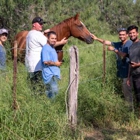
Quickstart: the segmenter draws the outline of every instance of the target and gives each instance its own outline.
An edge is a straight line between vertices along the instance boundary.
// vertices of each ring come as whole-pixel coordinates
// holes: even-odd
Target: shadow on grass
[[[103,129],[102,132],[104,136],[104,140],[114,140],[119,139],[134,140],[139,140],[140,138],[140,129],[134,130],[130,131],[132,130],[128,130],[123,128],[121,129]]]
[[[84,140],[119,140],[117,139],[122,140],[140,140],[140,129],[134,130],[131,131],[123,128],[121,129],[100,129],[89,134],[85,136]]]

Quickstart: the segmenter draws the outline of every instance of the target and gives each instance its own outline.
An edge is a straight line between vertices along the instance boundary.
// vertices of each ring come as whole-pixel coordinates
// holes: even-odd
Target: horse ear
[[[79,13],[77,13],[74,18],[76,21],[79,17]]]

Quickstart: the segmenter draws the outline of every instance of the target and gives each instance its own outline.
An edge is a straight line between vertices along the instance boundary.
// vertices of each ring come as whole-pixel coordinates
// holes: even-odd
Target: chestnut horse
[[[55,26],[49,29],[56,32],[57,36],[57,40],[59,41],[65,37],[66,37],[67,40],[70,36],[72,36],[81,40],[87,43],[87,44],[91,44],[93,41],[93,40],[89,31],[85,26],[79,19],[79,14],[76,14],[75,16],[65,20]],[[28,33],[28,31],[23,31],[19,32],[15,37],[16,42],[17,40],[18,46],[18,57],[19,61],[21,58],[19,58],[25,56],[26,41],[26,37]],[[63,46],[65,45],[60,45],[62,46],[58,46],[55,48],[58,54],[58,57],[59,61],[62,61],[63,57]],[[45,36],[47,36],[46,33]]]

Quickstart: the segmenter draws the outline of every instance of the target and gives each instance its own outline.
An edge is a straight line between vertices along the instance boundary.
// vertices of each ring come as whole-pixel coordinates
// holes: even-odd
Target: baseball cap
[[[8,35],[8,30],[4,28],[3,28],[1,29],[0,30],[0,34],[7,33]]]
[[[37,22],[42,25],[42,24],[46,23],[46,21],[45,23],[41,17],[36,17],[32,20],[32,24],[33,24]]]
[[[118,32],[123,31],[127,31],[127,28],[120,28],[119,27]]]

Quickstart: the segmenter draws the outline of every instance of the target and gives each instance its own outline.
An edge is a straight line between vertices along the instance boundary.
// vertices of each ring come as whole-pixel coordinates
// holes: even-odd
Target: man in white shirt
[[[43,46],[47,43],[47,39],[41,31],[42,31],[43,25],[45,23],[42,18],[38,17],[35,17],[32,21],[32,28],[29,32],[26,38],[26,51],[25,60],[25,64],[29,73],[29,78],[31,82],[33,90],[37,90],[38,86],[39,85],[37,84],[42,85],[42,72],[41,55],[41,51]],[[55,46],[67,43],[67,40],[65,38],[58,42],[57,42]],[[49,29],[47,30],[44,31],[46,32],[50,31]],[[42,89],[42,86],[41,88],[38,89]],[[37,92],[39,91],[40,93],[40,90],[37,91]]]

